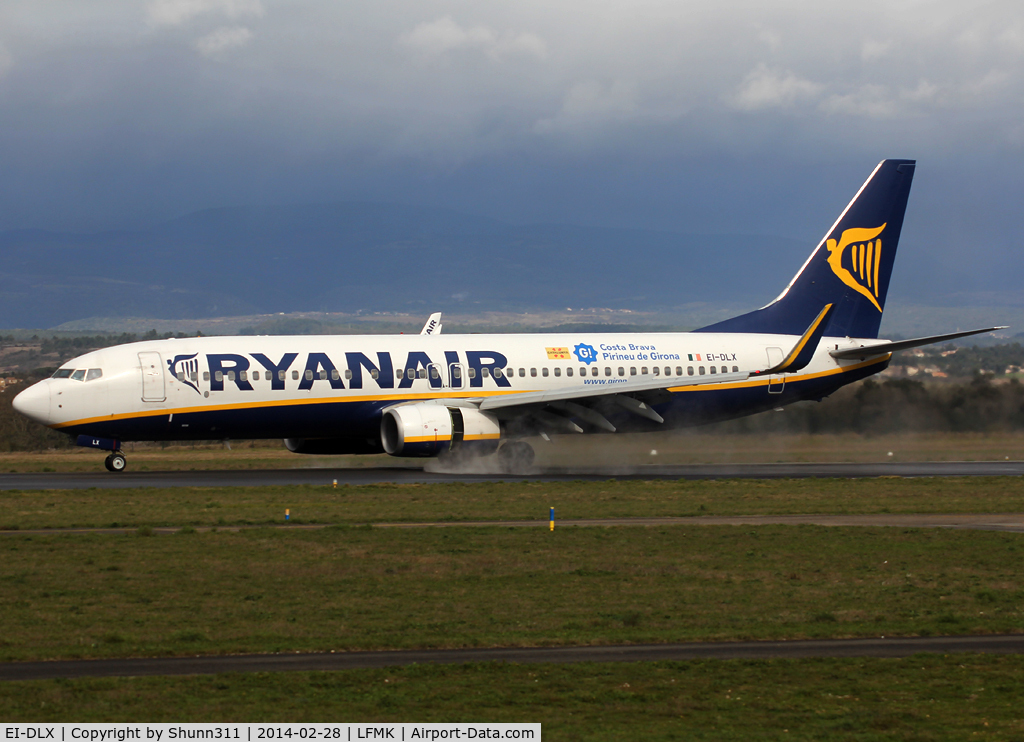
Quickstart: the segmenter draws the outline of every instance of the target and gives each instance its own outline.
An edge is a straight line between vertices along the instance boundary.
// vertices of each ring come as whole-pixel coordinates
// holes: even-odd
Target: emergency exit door
[[[139,352],[138,356],[142,375],[142,401],[147,402],[163,402],[166,398],[162,356],[157,352]]]

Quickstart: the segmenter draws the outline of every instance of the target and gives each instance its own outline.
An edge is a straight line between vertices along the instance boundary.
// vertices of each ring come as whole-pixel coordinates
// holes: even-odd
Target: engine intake
[[[486,455],[496,450],[500,439],[500,426],[496,417],[472,408],[450,407],[432,403],[416,403],[388,408],[384,412],[381,424],[381,441],[386,454],[402,457],[433,457],[443,453],[471,449],[480,455]]]

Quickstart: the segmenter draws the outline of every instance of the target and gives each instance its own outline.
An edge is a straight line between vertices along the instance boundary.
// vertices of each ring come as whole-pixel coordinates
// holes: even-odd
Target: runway
[[[630,645],[532,648],[526,647],[319,653],[192,657],[106,659],[0,663],[0,681],[19,681],[61,678],[210,674],[236,672],[331,671],[423,664],[455,664],[489,662],[506,662],[524,664],[597,662],[632,662],[742,659],[784,659],[854,657],[904,657],[922,653],[973,653],[1024,654],[1024,635],[1005,635],[736,642],[701,642],[655,645]]]
[[[331,485],[335,479],[339,485],[360,485],[386,483],[506,482],[511,481],[600,481],[612,478],[628,480],[829,478],[990,476],[1024,476],[1024,461],[980,461],[973,462],[797,463],[735,464],[698,464],[667,466],[644,466],[628,469],[608,467],[555,468],[518,475],[491,473],[428,472],[424,470],[398,467],[362,468],[182,471],[109,473],[104,471],[65,473],[0,473],[0,490],[24,490],[165,487],[229,487]]]

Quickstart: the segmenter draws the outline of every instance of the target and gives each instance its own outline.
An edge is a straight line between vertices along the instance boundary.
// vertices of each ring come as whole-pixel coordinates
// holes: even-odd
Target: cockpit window
[[[72,373],[70,379],[78,381],[84,381],[86,373],[86,370],[82,369],[78,369],[80,370],[76,370]]]
[[[91,381],[102,377],[102,370],[97,368],[88,369],[85,381]]]
[[[51,378],[58,379],[65,379],[70,377],[73,373],[73,369],[62,369],[57,370],[52,376]]]

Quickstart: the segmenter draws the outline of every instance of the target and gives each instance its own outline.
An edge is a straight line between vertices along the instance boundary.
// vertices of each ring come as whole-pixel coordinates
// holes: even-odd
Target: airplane
[[[894,352],[1004,328],[994,327],[894,342],[877,338],[916,162],[889,158],[880,162],[780,295],[760,309],[686,333],[440,334],[440,314],[432,315],[419,335],[194,337],[137,342],[94,351],[67,361],[52,376],[19,393],[13,404],[18,413],[74,437],[78,445],[108,451],[104,466],[115,473],[126,469],[123,441],[177,441],[281,438],[290,451],[302,454],[388,454],[399,457],[470,457],[495,455],[502,471],[528,472],[535,454],[526,438],[590,433],[619,434],[687,427],[749,415],[805,400],[820,400],[843,386],[885,370]]]

